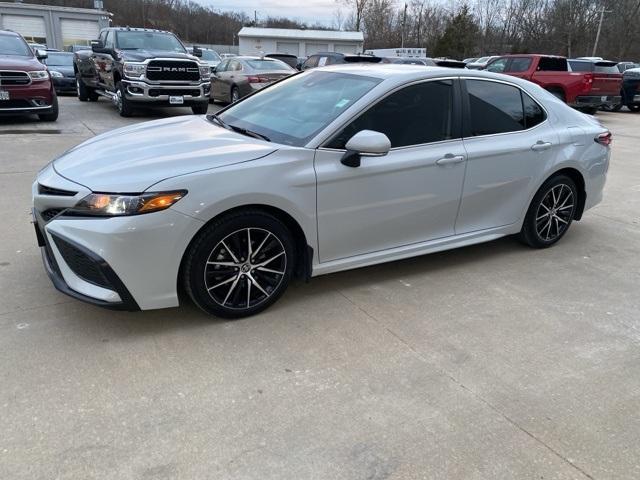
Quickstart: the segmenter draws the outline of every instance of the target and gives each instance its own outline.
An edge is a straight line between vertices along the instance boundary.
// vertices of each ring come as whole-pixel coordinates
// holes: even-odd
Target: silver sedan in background
[[[305,278],[470,245],[514,234],[531,247],[544,248],[555,244],[584,212],[601,201],[609,163],[611,134],[591,117],[575,111],[533,83],[494,73],[409,65],[348,64],[310,70],[287,79],[234,104],[215,115],[176,117],[130,126],[92,138],[62,155],[40,171],[33,187],[34,218],[46,269],[57,288],[76,298],[112,308],[148,309],[178,306],[179,285],[202,310],[222,317],[235,318],[257,313],[278,300],[293,277]]]
[[[297,71],[281,60],[265,57],[249,56],[239,56],[224,60],[212,70],[211,79],[211,97],[213,101],[234,102],[241,98],[274,82],[295,73]]]

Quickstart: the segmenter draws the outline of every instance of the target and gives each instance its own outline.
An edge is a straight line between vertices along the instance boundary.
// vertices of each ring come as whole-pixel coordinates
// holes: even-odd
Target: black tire
[[[598,107],[582,107],[577,110],[589,115],[593,115],[597,113],[598,109]]]
[[[522,242],[534,248],[546,248],[551,246],[561,239],[568,230],[573,220],[578,204],[578,194],[575,182],[569,177],[565,175],[556,175],[545,182],[540,188],[532,200],[526,215],[519,238]]]
[[[202,103],[193,105],[191,106],[192,112],[195,115],[202,115],[207,114],[209,105],[208,101],[206,103]]]
[[[286,290],[295,267],[295,247],[290,231],[279,219],[265,212],[258,210],[246,210],[227,215],[210,223],[194,238],[183,259],[182,280],[186,291],[197,306],[207,313],[229,319],[241,318],[259,313],[274,303]],[[254,256],[250,256],[249,243]]]
[[[125,95],[124,86],[119,80],[115,85],[116,89],[116,95],[118,96],[115,102],[116,106],[121,117],[131,117],[133,114],[133,108],[131,104],[127,99]]]
[[[622,103],[618,103],[620,104],[606,105],[601,106],[601,110],[611,112],[616,112],[620,111],[623,105]]]
[[[87,86],[82,80],[78,72],[76,75],[76,84],[77,96],[80,101],[85,102],[88,100],[96,102],[98,99],[98,95],[93,88]]]
[[[38,114],[39,120],[47,122],[53,122],[57,120],[59,115],[59,108],[57,95],[53,94],[53,99],[52,108],[50,112],[46,113]]]
[[[230,102],[233,103],[239,100],[240,97],[238,88],[235,86],[233,86],[230,92]]]
[[[631,112],[635,113],[640,112],[640,104],[630,104],[626,106]]]

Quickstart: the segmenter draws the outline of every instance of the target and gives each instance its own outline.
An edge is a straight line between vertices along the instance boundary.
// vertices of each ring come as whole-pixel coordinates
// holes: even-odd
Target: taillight
[[[612,140],[612,136],[611,132],[600,133],[597,137],[593,138],[595,142],[607,147],[611,145]]]
[[[270,81],[270,79],[266,77],[249,75],[247,78],[249,83],[266,83]]]
[[[583,92],[587,92],[591,91],[592,86],[594,78],[594,75],[590,73],[586,73],[588,74],[584,74],[583,81]]]

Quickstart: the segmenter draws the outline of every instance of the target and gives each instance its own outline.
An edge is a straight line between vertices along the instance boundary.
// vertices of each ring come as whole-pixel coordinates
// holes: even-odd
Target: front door
[[[458,82],[454,79],[439,79],[406,86],[390,94],[360,115],[339,132],[316,153],[318,238],[320,262],[326,262],[398,247],[453,235],[464,176],[466,156],[460,134]],[[390,138],[392,148],[385,157],[362,157],[361,165],[355,169],[340,163],[347,142],[356,132],[367,129],[384,133]]]

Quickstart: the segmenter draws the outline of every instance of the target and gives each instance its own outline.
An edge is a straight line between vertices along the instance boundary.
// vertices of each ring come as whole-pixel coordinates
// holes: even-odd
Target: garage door
[[[12,30],[23,35],[28,42],[41,43],[46,44],[46,31],[44,18],[35,16],[11,15],[2,15],[2,27],[5,29]]]
[[[299,57],[299,43],[295,42],[276,42],[277,53],[285,53],[294,55]]]
[[[90,45],[90,41],[98,38],[99,32],[99,26],[96,21],[84,20],[62,19],[61,22],[61,29],[64,46],[73,45]]]
[[[335,44],[334,47],[335,48],[335,52],[346,54],[353,54],[357,53],[357,47],[356,45],[344,44]]]
[[[314,43],[306,43],[306,54],[307,56],[312,55],[319,52],[327,52],[328,50],[328,44]]]

